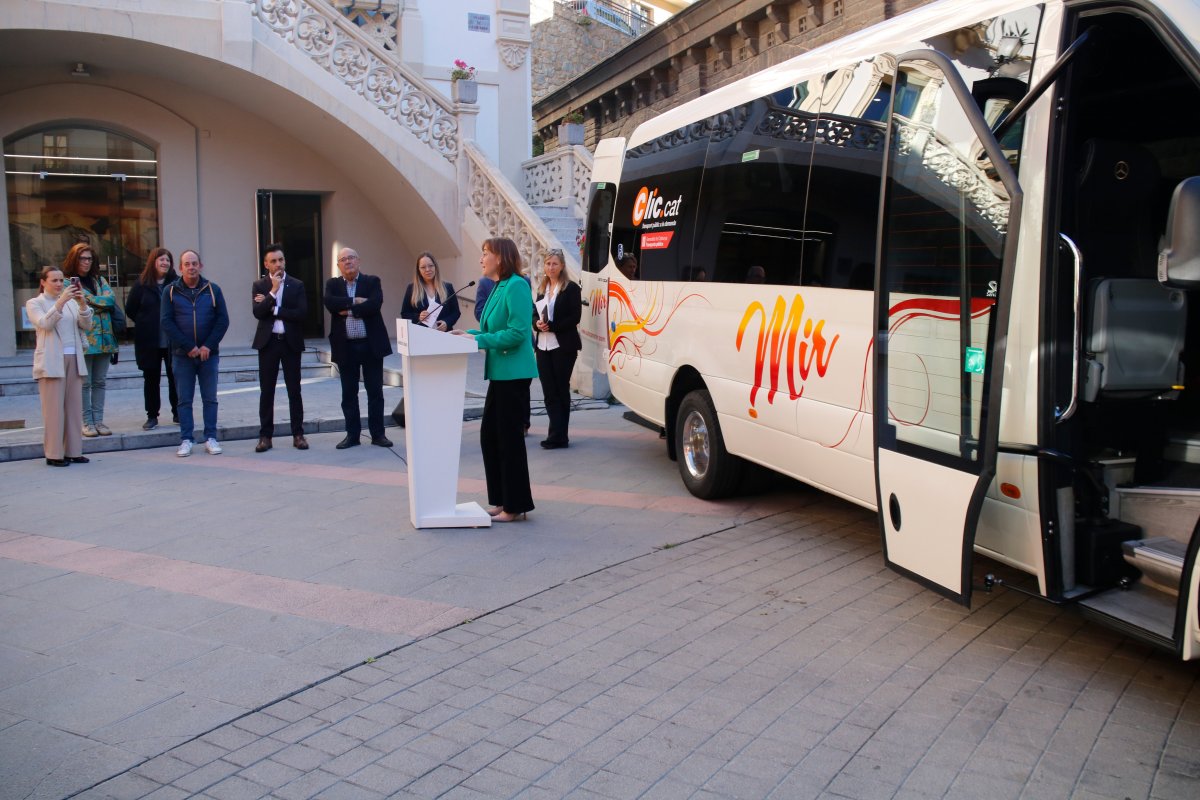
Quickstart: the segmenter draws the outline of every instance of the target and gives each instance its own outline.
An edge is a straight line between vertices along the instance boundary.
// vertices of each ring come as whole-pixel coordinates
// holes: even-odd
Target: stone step
[[[37,384],[32,375],[33,355],[31,351],[23,351],[15,356],[0,359],[0,396],[37,395]],[[258,382],[257,352],[249,347],[221,349],[218,376],[218,384]],[[121,346],[119,354],[119,363],[111,367],[107,377],[107,388],[111,390],[141,388],[143,375],[137,368],[132,346]],[[301,378],[325,377],[337,374],[327,352],[308,346],[301,358]],[[387,385],[400,385],[398,376],[384,374]]]

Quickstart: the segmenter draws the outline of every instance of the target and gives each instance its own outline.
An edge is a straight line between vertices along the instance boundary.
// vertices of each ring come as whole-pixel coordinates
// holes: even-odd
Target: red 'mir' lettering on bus
[[[815,366],[818,376],[823,377],[828,369],[839,334],[827,341],[823,332],[824,321],[804,317],[805,304],[801,295],[796,294],[789,312],[782,296],[777,298],[768,322],[764,305],[756,301],[747,308],[739,325],[735,346],[740,353],[745,333],[750,323],[757,317],[760,323],[756,346],[754,384],[751,389],[749,416],[757,419],[757,411],[754,407],[758,390],[762,384],[763,367],[769,355],[770,366],[767,402],[771,404],[779,385],[779,370],[786,354],[787,371],[786,376],[790,399],[796,400],[803,395],[804,385],[796,389],[795,373],[799,373],[801,384],[808,379],[811,370]]]

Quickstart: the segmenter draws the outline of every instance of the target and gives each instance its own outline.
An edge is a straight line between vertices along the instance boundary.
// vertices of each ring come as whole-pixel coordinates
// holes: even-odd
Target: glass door
[[[947,58],[933,51],[921,51],[900,57],[893,89],[880,233],[874,396],[877,487],[885,559],[889,566],[966,605],[970,598],[970,558],[980,509],[995,468],[1001,377],[1010,288],[1021,193],[1013,172],[963,82]],[[981,145],[988,158],[975,157]]]

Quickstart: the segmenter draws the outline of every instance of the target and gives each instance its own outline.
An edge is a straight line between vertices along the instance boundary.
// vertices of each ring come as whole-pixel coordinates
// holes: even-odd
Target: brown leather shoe
[[[261,436],[255,448],[255,453],[261,453],[272,449],[272,442],[271,437]]]
[[[302,434],[298,434],[293,436],[293,443],[295,448],[301,450],[305,450],[309,449],[309,446],[304,435]]]

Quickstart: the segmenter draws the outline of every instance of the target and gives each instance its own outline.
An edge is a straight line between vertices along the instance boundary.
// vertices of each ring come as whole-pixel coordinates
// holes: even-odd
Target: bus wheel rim
[[[710,462],[710,435],[705,421],[702,415],[695,411],[691,411],[685,420],[682,448],[686,466],[690,475],[699,480],[704,478],[707,473]]]

